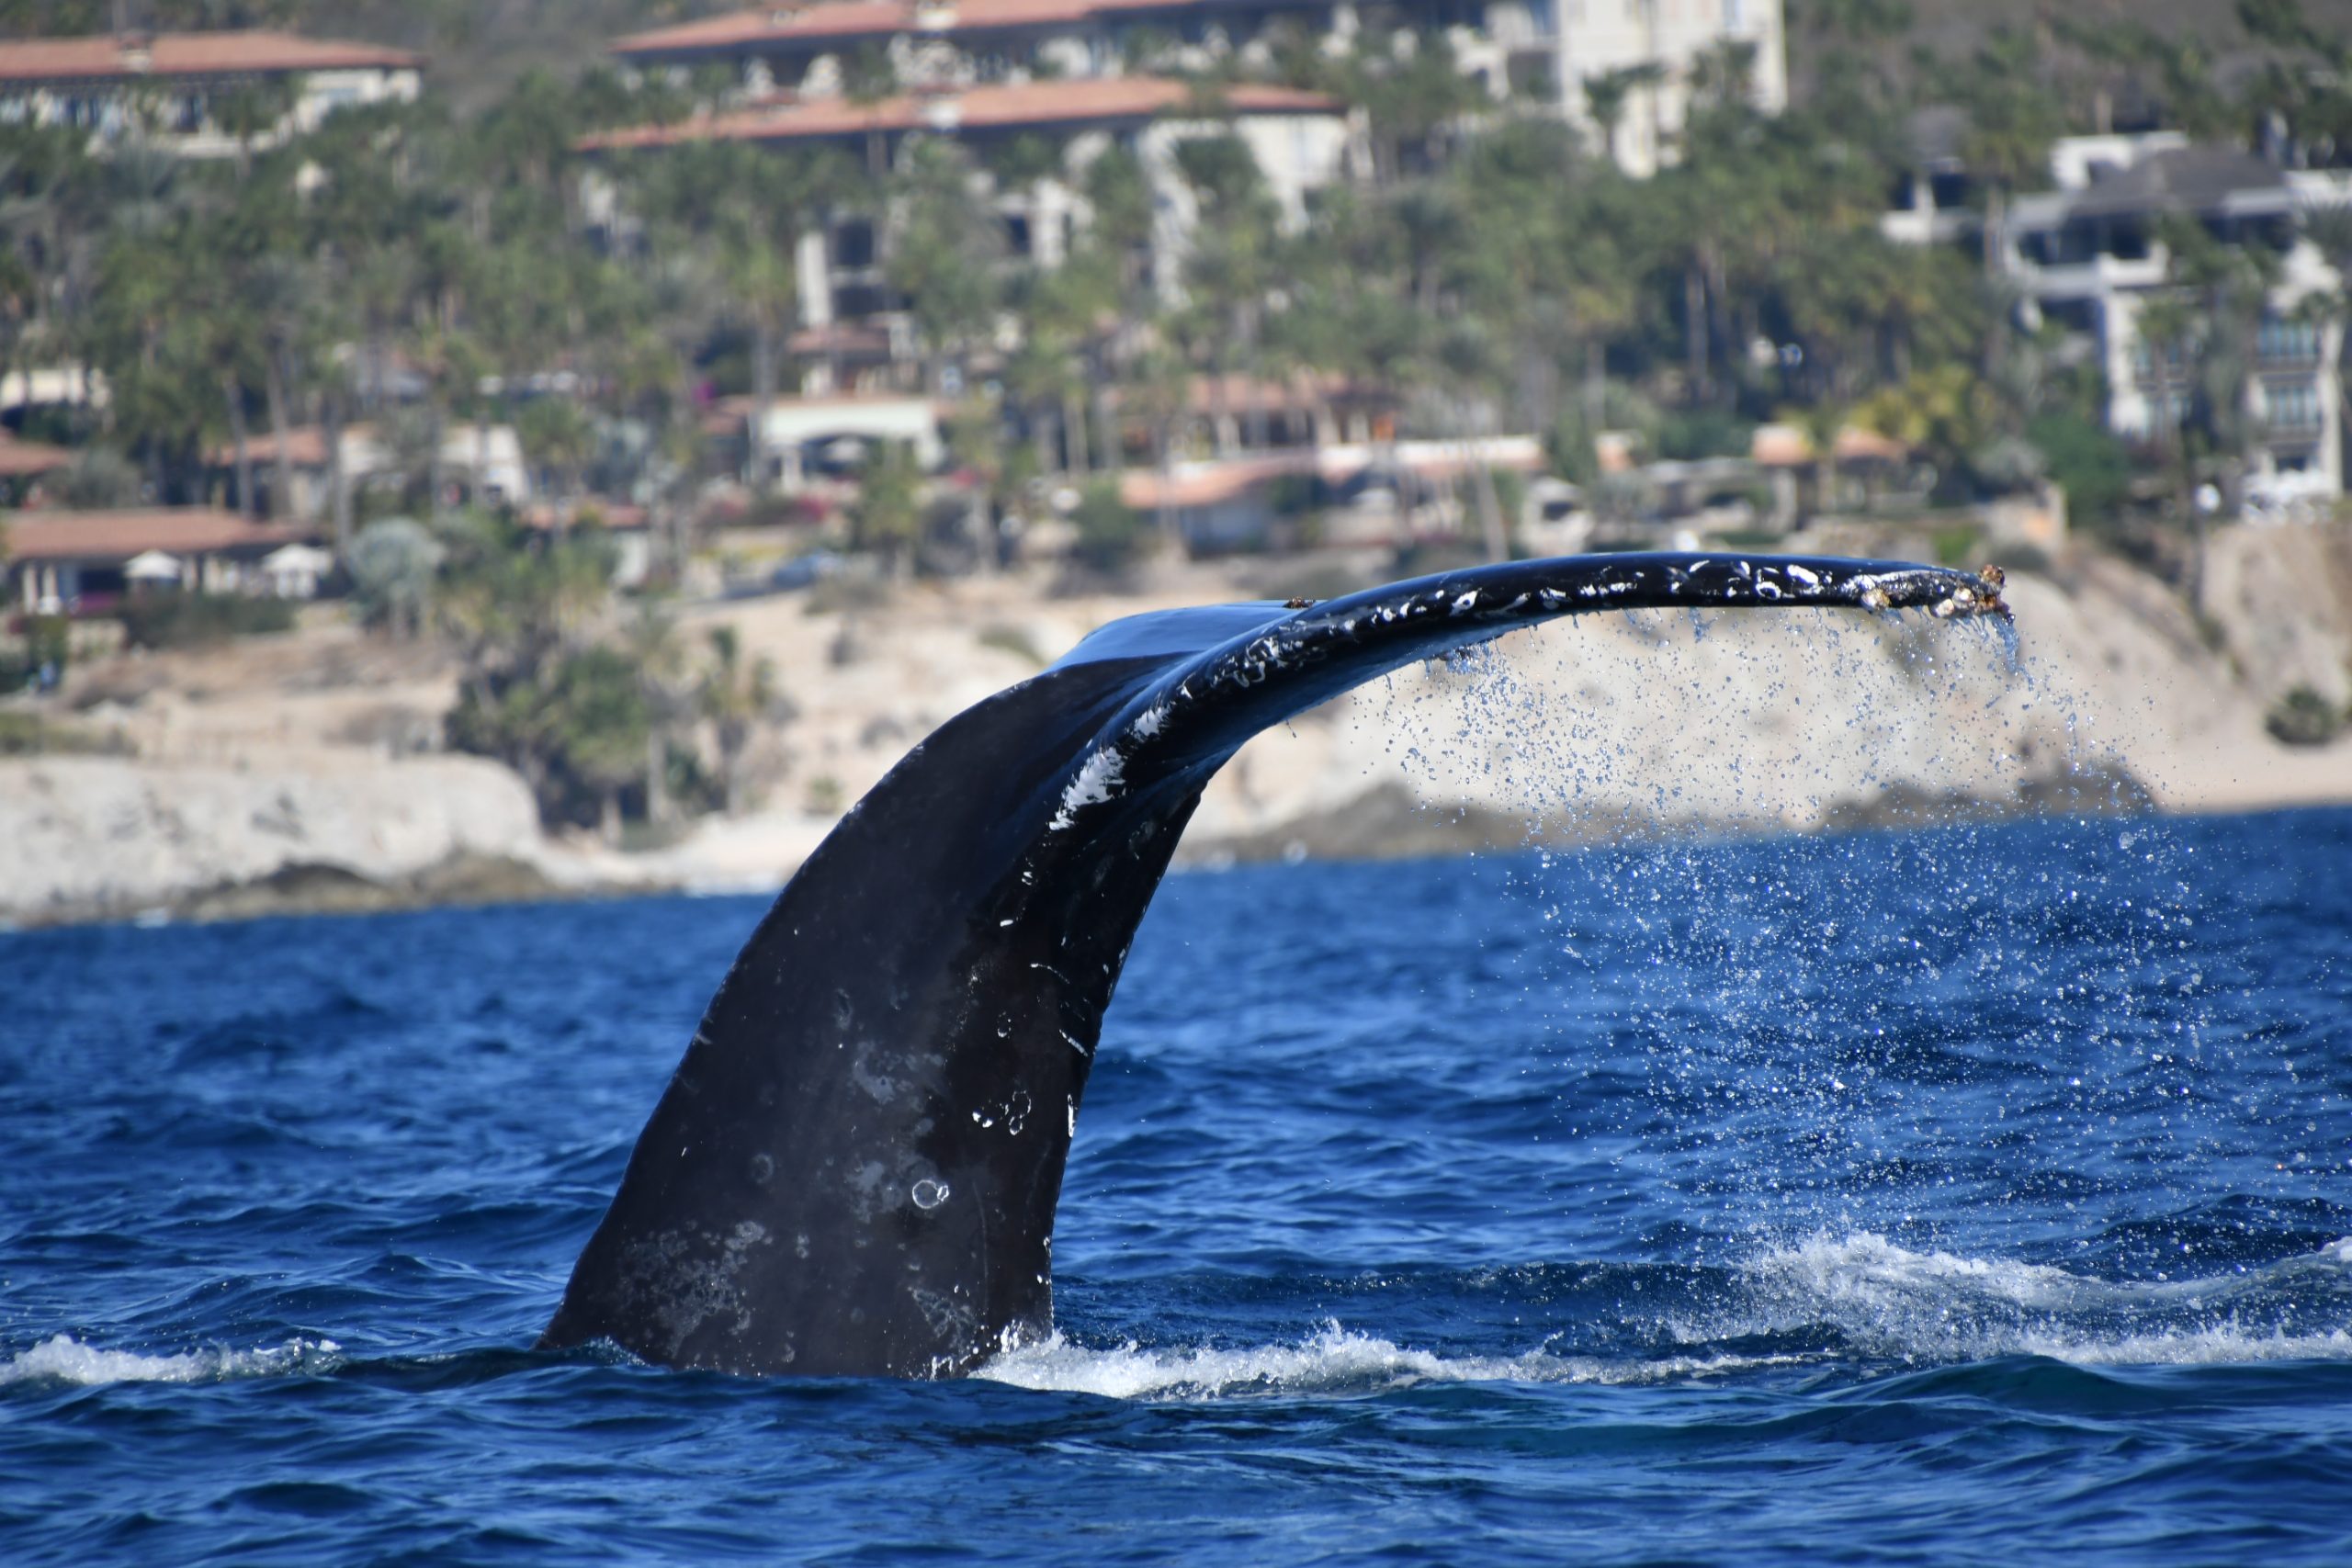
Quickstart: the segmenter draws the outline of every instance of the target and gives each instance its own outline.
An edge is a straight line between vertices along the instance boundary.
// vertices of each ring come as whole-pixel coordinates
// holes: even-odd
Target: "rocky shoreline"
[[[2227,811],[2352,800],[2352,738],[2320,748],[2283,748],[2262,731],[2264,706],[2292,683],[2352,686],[2352,529],[2239,530],[2217,546],[2206,622],[2126,564],[2088,554],[2047,573],[2012,576],[2016,647],[1986,628],[1815,613],[1599,616],[1511,637],[1472,659],[1400,672],[1256,739],[1212,784],[1179,854],[1180,863],[1408,856],[1655,837],[1821,831],[2038,815]],[[838,816],[916,740],[956,710],[1026,676],[1102,621],[1141,609],[1265,592],[1262,564],[1254,581],[1197,570],[1145,597],[1056,598],[1018,579],[908,589],[888,612],[833,614],[790,598],[696,610],[698,624],[729,624],[782,670],[799,714],[759,751],[763,805],[638,854],[542,832],[523,781],[490,761],[392,748],[383,737],[429,735],[449,697],[446,675],[415,649],[384,649],[338,624],[189,664],[97,671],[74,716],[129,754],[0,760],[0,925],[348,912],[671,889],[753,891],[780,886]]]

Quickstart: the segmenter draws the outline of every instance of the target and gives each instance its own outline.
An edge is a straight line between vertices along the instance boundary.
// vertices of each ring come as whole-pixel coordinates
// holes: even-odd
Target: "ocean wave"
[[[1690,1325],[1686,1337],[1704,1340],[1734,1332],[1785,1332],[1801,1324],[1828,1327],[1861,1353],[1909,1361],[1976,1359],[2022,1353],[2086,1365],[2216,1364],[2283,1359],[2352,1359],[2352,1320],[2341,1301],[2352,1266],[2352,1236],[2259,1268],[2176,1279],[2110,1280],[2041,1264],[1909,1249],[1871,1232],[1838,1236],[1822,1235],[1758,1255],[1741,1269],[1745,1300],[1731,1317]]]
[[[175,1354],[154,1355],[95,1348],[60,1333],[0,1364],[0,1390],[38,1383],[85,1386],[122,1382],[196,1383],[322,1370],[338,1355],[341,1348],[332,1339],[292,1339],[283,1346],[245,1350],[209,1348]]]
[[[1793,1363],[1801,1358],[1705,1353],[1632,1360],[1556,1355],[1541,1350],[1512,1357],[1449,1356],[1410,1348],[1330,1323],[1301,1342],[1245,1348],[1146,1348],[1132,1342],[1114,1348],[1090,1348],[1070,1342],[1058,1332],[1035,1344],[1008,1349],[978,1370],[980,1378],[1038,1391],[1090,1393],[1122,1399],[1205,1399],[1260,1393],[1359,1393],[1433,1382],[1655,1383]]]

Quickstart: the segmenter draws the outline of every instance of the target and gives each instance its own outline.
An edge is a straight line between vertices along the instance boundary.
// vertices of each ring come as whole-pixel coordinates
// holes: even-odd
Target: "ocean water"
[[[1080,1123],[1057,1232],[1058,1335],[957,1383],[755,1382],[529,1350],[653,1100],[762,900],[676,898],[163,929],[114,927],[0,937],[0,1562],[1949,1562],[2056,1554],[2108,1562],[2343,1562],[2352,1534],[2352,812],[2196,820],[2094,820],[1358,865],[1271,866],[1172,877],[1136,944]]]

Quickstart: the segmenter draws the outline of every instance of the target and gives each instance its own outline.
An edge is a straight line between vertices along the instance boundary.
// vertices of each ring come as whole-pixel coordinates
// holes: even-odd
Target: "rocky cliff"
[[[494,764],[469,758],[340,759],[327,753],[267,770],[148,763],[115,758],[58,758],[0,762],[0,919],[21,923],[127,916],[154,909],[256,912],[274,907],[372,907],[404,893],[421,898],[458,891],[491,864],[530,867],[543,851],[535,808],[519,777]],[[285,897],[267,897],[273,882]]]

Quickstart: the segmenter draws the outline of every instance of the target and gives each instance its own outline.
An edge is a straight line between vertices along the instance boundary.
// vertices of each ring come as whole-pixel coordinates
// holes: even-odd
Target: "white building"
[[[2256,503],[2345,490],[2343,405],[2336,367],[2341,333],[2322,324],[2314,308],[2335,293],[2341,280],[2301,231],[2301,216],[2322,192],[2300,193],[2290,175],[2249,152],[2188,145],[2176,136],[2159,134],[2066,139],[2053,152],[2054,191],[2018,198],[2003,230],[2002,261],[2023,292],[2030,317],[2058,321],[2094,345],[2109,389],[2108,426],[2120,435],[2153,442],[2173,427],[2193,397],[2190,368],[2148,351],[2138,327],[2148,302],[2171,294],[2171,258],[2158,231],[2164,220],[2193,220],[2223,243],[2264,247],[2276,254],[2277,274],[2259,328],[2245,397],[2256,431],[2247,492]]]
[[[0,122],[85,128],[100,144],[136,134],[187,157],[225,157],[240,152],[232,107],[243,95],[264,90],[258,101],[276,112],[247,133],[247,151],[311,130],[338,107],[416,98],[424,61],[413,53],[368,44],[310,39],[277,31],[243,30],[182,34],[120,34],[0,41]]]
[[[1019,190],[992,189],[989,198],[1003,226],[1007,254],[1047,269],[1058,265],[1091,212],[1082,192],[1087,166],[1114,144],[1133,151],[1151,187],[1155,229],[1150,257],[1153,282],[1166,294],[1177,290],[1195,215],[1193,196],[1178,166],[1174,151],[1187,140],[1231,135],[1248,144],[1286,224],[1302,226],[1312,192],[1342,177],[1357,133],[1340,104],[1320,95],[1283,87],[1236,85],[1222,89],[1214,113],[1185,113],[1194,90],[1178,80],[1129,75],[1073,81],[996,83],[858,102],[841,97],[782,100],[672,124],[617,130],[587,139],[582,148],[594,153],[718,139],[774,145],[833,143],[892,165],[918,137],[952,135],[984,153],[990,144],[1037,132],[1060,139],[1062,169]],[[888,219],[846,212],[804,235],[797,260],[800,329],[792,347],[813,365],[803,390],[815,394],[851,389],[867,373],[879,382],[915,356],[906,306],[887,281]]]
[[[451,422],[441,434],[439,458],[443,479],[472,500],[486,505],[521,505],[534,499],[531,470],[514,427],[501,423],[480,428],[470,422]],[[244,457],[256,491],[257,510],[313,522],[327,520],[333,511],[334,461],[330,456],[324,432],[314,424],[288,430],[282,468],[292,487],[282,506],[271,493],[281,470],[277,436],[266,431],[254,434],[246,443]],[[341,429],[338,454],[345,482],[355,493],[400,473],[400,462],[385,434],[370,423],[353,423]],[[206,452],[211,489],[224,499],[232,498],[237,450],[224,444]]]
[[[2249,152],[2194,145],[2176,131],[2062,138],[2052,149],[2052,190],[2018,197],[2007,207],[1997,259],[2018,290],[2028,322],[2055,321],[2100,366],[2109,389],[2107,425],[2119,435],[2147,444],[2163,438],[2194,397],[2191,367],[2150,354],[2139,330],[2140,314],[2152,300],[2173,295],[2171,257],[2160,235],[2166,220],[2193,220],[2224,244],[2263,247],[2273,254],[2277,274],[2256,336],[2245,397],[2256,433],[2246,491],[2256,508],[2345,491],[2345,410],[2337,368],[2342,332],[2322,319],[2342,280],[2301,231],[2304,215],[2323,208],[2352,204],[2352,181],[2343,175],[2286,171]],[[1965,180],[1955,167],[1936,169],[1912,182],[1900,207],[1882,219],[1882,231],[1900,242],[1983,244],[1983,221],[1966,204]]]
[[[1140,45],[1161,69],[1199,69],[1236,56],[1250,65],[1271,62],[1269,34],[1276,26],[1304,32],[1339,49],[1363,30],[1373,8],[1347,0],[817,0],[812,4],[738,11],[619,39],[613,53],[639,71],[730,65],[752,100],[780,92],[806,100],[840,95],[849,62],[866,52],[888,58],[898,82],[935,89],[1109,78],[1126,73]],[[1629,172],[1645,175],[1672,160],[1702,62],[1728,45],[1746,58],[1746,91],[1759,108],[1777,113],[1787,100],[1783,0],[1395,0],[1376,9],[1382,20],[1447,36],[1460,64],[1496,96],[1534,94],[1604,141]],[[1626,81],[1606,139],[1593,114],[1595,83],[1614,76]]]
[[[1488,0],[1481,29],[1487,49],[1476,37],[1457,36],[1456,48],[1465,60],[1486,64],[1488,48],[1505,52],[1510,84],[1547,96],[1630,174],[1643,177],[1673,162],[1698,78],[1710,56],[1730,51],[1744,60],[1746,95],[1758,108],[1775,114],[1786,107],[1788,87],[1782,0]],[[1607,85],[1613,77],[1625,85],[1616,104],[1606,105]]]

